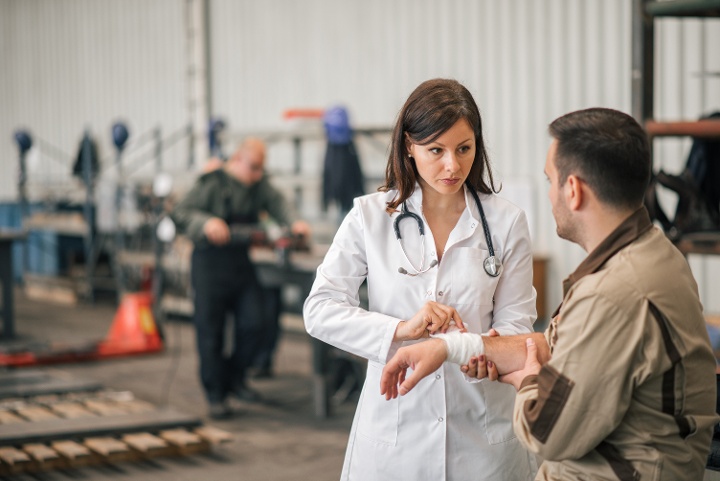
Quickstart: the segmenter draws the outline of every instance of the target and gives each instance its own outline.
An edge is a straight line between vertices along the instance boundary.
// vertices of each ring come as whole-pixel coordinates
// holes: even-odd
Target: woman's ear
[[[413,144],[406,132],[404,139],[405,137],[405,153],[408,157],[413,158],[412,149]]]

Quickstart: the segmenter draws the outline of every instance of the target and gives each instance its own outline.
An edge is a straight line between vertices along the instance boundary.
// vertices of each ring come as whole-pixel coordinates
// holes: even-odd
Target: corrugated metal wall
[[[136,154],[152,156],[153,144],[142,143],[142,134],[160,126],[166,135],[186,124],[185,57],[184,4],[177,0],[131,0],[122,2],[86,0],[42,0],[36,1],[0,0],[0,20],[1,24],[0,73],[0,154],[4,174],[0,178],[0,198],[6,200],[14,198],[18,153],[11,137],[16,128],[27,128],[38,145],[44,143],[50,146],[29,152],[28,157],[32,183],[51,181],[65,193],[79,192],[69,174],[83,131],[87,128],[97,140],[101,159],[114,159],[110,125],[119,120],[126,121],[132,135],[128,149],[138,146]],[[182,156],[183,150],[167,151],[166,156]],[[34,188],[36,194],[42,194],[42,190]]]
[[[438,76],[458,78],[475,94],[484,116],[487,138],[497,174],[507,182],[509,194],[517,186],[529,193],[535,247],[550,256],[550,305],[560,300],[559,282],[585,255],[555,236],[542,169],[549,140],[545,128],[550,120],[570,110],[598,105],[630,110],[630,0],[347,0],[209,0],[212,114],[223,116],[233,132],[292,129],[299,125],[282,120],[284,110],[295,107],[325,107],[339,103],[348,106],[355,126],[389,126],[409,92],[424,79]],[[89,126],[103,138],[103,153],[110,154],[109,126],[117,118],[126,118],[136,134],[160,124],[167,133],[188,122],[183,0],[161,0],[112,2],[108,0],[0,0],[0,61],[3,66],[0,76],[0,154],[4,173],[12,170],[17,154],[9,136],[21,124],[72,154],[83,128]],[[719,21],[663,20],[658,23],[657,112],[659,118],[692,118],[719,106],[720,59],[712,45],[720,44]],[[690,145],[687,139],[656,140],[659,165],[676,172],[684,162]],[[720,310],[708,293],[717,280],[718,259],[691,259],[702,286],[707,307]],[[362,145],[364,169],[371,177],[382,175],[384,159],[382,146]],[[304,149],[303,176],[316,179],[321,168],[322,146],[319,142]],[[270,167],[285,172],[293,167],[292,146],[277,144],[271,150]],[[14,196],[14,178],[0,177],[2,198]],[[169,161],[182,170],[187,154],[180,145]]]

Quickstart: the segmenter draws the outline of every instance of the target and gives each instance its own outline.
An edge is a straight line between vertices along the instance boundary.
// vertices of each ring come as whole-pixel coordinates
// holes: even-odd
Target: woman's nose
[[[459,168],[459,163],[455,154],[449,151],[445,159],[445,170],[451,173],[456,172]]]

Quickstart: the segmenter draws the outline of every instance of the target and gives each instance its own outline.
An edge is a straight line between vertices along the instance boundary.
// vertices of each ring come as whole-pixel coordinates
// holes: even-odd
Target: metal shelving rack
[[[633,46],[632,57],[632,114],[645,128],[652,142],[655,137],[680,136],[688,136],[696,138],[713,138],[720,139],[720,121],[705,120],[699,121],[660,121],[654,118],[654,91],[655,19],[665,17],[692,17],[697,18],[720,17],[720,0],[669,0],[665,1],[633,0],[632,29]],[[690,234],[682,237],[675,243],[685,255],[692,253],[720,255],[720,234],[710,233]]]

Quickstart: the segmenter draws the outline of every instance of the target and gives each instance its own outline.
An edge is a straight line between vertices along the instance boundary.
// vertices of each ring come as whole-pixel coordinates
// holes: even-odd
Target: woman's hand
[[[477,356],[473,356],[466,365],[461,365],[461,371],[469,377],[480,379],[488,378],[489,380],[494,381],[498,379],[498,373],[497,368],[493,362],[488,360],[484,354]],[[490,329],[487,334],[487,337],[497,337],[499,335],[495,329]]]
[[[394,338],[395,341],[415,340],[426,337],[433,333],[439,332],[444,333],[453,326],[463,331],[467,330],[458,312],[452,307],[432,301],[428,301],[409,321],[401,321],[397,326]]]

